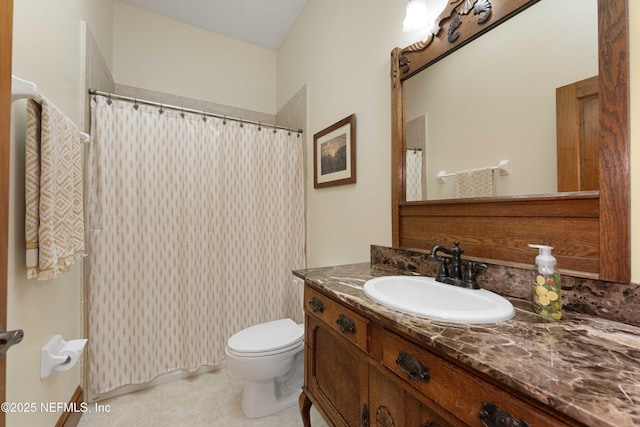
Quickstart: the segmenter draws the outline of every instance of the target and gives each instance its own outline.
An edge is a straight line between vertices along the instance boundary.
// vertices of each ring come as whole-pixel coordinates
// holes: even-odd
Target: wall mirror
[[[406,182],[406,201],[456,198],[454,178],[450,174],[460,171],[499,165],[501,161],[508,160],[503,169],[507,174],[494,173],[494,195],[505,196],[558,193],[556,107],[556,89],[588,79],[598,75],[597,0],[564,0],[560,1],[540,1],[471,43],[404,81],[406,113],[405,117],[407,153]],[[448,176],[437,178],[443,170]]]
[[[438,19],[440,31],[421,42],[391,51],[393,149],[392,158],[393,246],[428,251],[433,245],[462,241],[466,256],[504,265],[530,265],[535,255],[527,246],[529,242],[553,245],[560,265],[569,275],[628,283],[630,276],[629,219],[628,23],[627,0],[602,1],[504,0],[476,1],[450,1]],[[495,197],[455,198],[453,172],[501,164],[505,160],[510,160],[504,174],[493,172]],[[585,134],[584,123],[590,123],[591,141],[578,138],[578,146],[591,144],[596,160],[568,158],[556,146],[556,139],[572,133]],[[593,176],[589,187],[556,173],[560,164],[570,164],[569,175],[580,181],[581,167]],[[570,108],[557,103],[558,87],[571,87]],[[552,74],[553,62],[563,61],[561,74]],[[510,35],[514,27],[522,33],[525,29],[534,35]],[[525,76],[524,69],[537,67],[533,76]],[[581,119],[582,111],[592,111],[590,120]],[[592,99],[595,90],[595,102],[580,103],[579,98]],[[448,178],[437,179],[437,172],[446,171]],[[575,106],[578,116],[564,114]],[[445,75],[451,79],[443,83],[438,77]],[[508,100],[499,97],[504,94],[516,96]],[[545,89],[537,82],[547,80]],[[566,124],[556,128],[556,120]],[[516,60],[517,51],[525,55]],[[535,105],[539,110],[526,110]]]

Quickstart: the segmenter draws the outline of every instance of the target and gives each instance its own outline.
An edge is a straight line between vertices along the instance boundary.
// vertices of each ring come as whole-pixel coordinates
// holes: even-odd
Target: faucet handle
[[[449,250],[449,251],[454,257],[457,256],[459,257],[463,252],[464,254],[464,250],[460,248],[459,244],[461,244],[457,241],[454,242],[454,247]]]
[[[440,263],[438,270],[438,275],[437,273],[436,280],[438,281],[442,281],[447,278],[449,277],[449,270],[448,266],[449,262],[449,259],[444,257],[435,257],[434,261],[439,261]]]
[[[468,261],[463,264],[466,266],[464,280],[467,285],[472,289],[480,289],[480,287],[477,283],[476,278],[476,274],[478,270],[488,270],[488,265],[484,263],[475,262],[471,261]]]

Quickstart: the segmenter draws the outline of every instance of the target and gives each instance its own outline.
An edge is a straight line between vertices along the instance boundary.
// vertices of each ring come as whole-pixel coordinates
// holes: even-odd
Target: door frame
[[[8,237],[9,208],[10,154],[11,94],[12,43],[13,19],[13,0],[0,0],[0,52],[3,52],[0,56],[0,196],[0,311],[0,324],[6,329],[7,313]],[[0,402],[6,402],[6,357],[1,357],[0,362]],[[5,413],[0,410],[0,427],[6,426]]]

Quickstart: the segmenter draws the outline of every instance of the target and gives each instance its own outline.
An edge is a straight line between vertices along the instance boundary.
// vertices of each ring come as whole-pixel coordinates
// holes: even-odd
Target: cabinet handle
[[[323,302],[315,297],[312,297],[310,301],[309,300],[309,305],[311,308],[312,312],[316,313],[319,312],[323,312]]]
[[[363,427],[367,427],[369,424],[369,409],[367,405],[368,404],[364,404],[362,413],[361,418],[361,424]]]
[[[355,334],[356,328],[354,321],[348,317],[343,314],[340,314],[336,322],[336,323],[344,334]]]
[[[488,403],[484,402],[481,410],[479,411],[478,416],[483,426],[488,427],[530,427],[526,421],[517,419],[507,412],[499,410],[498,405],[494,403]]]
[[[431,380],[427,368],[422,361],[404,351],[401,351],[396,359],[396,363],[403,372],[408,375],[408,378],[415,381],[427,383]]]

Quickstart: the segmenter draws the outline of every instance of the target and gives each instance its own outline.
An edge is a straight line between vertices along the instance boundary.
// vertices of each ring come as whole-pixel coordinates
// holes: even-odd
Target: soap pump
[[[552,247],[544,245],[539,245],[529,244],[530,247],[539,249],[539,254],[535,260],[535,266],[533,272],[533,286],[532,293],[534,309],[539,314],[546,318],[557,320],[561,319],[562,313],[560,274],[556,267],[556,259],[551,254]]]

